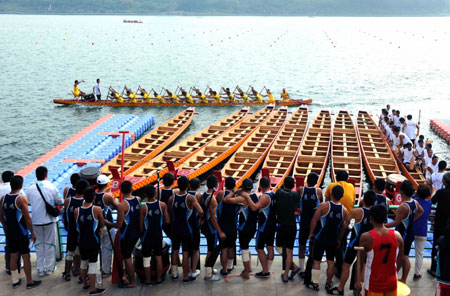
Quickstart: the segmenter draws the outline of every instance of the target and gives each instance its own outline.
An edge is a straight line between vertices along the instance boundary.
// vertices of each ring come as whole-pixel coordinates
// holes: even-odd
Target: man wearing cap
[[[96,195],[94,201],[94,205],[98,206],[102,208],[104,219],[112,223],[113,221],[112,213],[111,208],[117,208],[119,201],[113,197],[110,193],[106,193],[105,190],[110,180],[106,175],[99,175],[97,178],[97,186],[98,184]],[[116,229],[112,228],[109,230],[110,236],[108,234],[108,230],[104,228],[101,233],[100,239],[101,243],[101,267],[102,275],[105,277],[111,274],[111,263],[113,251],[112,239],[109,238],[115,238],[116,233]]]

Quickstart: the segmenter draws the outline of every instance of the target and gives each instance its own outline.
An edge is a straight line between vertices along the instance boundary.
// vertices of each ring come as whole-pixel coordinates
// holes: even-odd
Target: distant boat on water
[[[131,20],[123,19],[123,23],[144,23],[140,20]]]

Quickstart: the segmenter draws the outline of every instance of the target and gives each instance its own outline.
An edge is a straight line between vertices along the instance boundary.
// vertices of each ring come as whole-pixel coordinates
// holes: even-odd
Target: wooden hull
[[[420,185],[427,185],[427,181],[424,175],[420,169],[416,166],[414,166],[414,171],[409,171],[404,165],[402,161],[395,151],[392,151],[393,154],[398,166],[400,169],[402,173],[402,175],[412,182],[413,186],[416,191],[418,187]]]
[[[242,144],[227,163],[222,170],[222,177],[233,177],[236,181],[236,188],[240,187],[244,179],[251,177],[263,162],[274,141],[279,133],[286,123],[288,112],[287,107],[283,107],[270,115],[267,121],[257,128],[253,134]]]
[[[362,154],[365,167],[372,183],[378,178],[386,179],[389,174],[401,174],[390,148],[386,142],[382,133],[370,115],[365,111],[359,111],[357,119],[357,130],[359,143]]]
[[[195,109],[191,106],[151,131],[127,148],[124,152],[124,175],[128,175],[137,163],[151,159],[160,153],[178,137],[191,123],[194,116]],[[119,154],[100,168],[102,174],[109,176],[111,175],[110,168],[116,168],[120,174],[121,168],[121,163],[122,155]]]
[[[356,130],[350,115],[347,111],[340,111],[335,120],[333,129],[331,151],[331,174],[333,182],[336,182],[336,173],[340,170],[344,170],[349,174],[349,178],[355,179],[355,191],[358,196],[360,192],[362,179],[362,168],[361,153]]]
[[[169,171],[167,164],[167,160],[173,162],[175,168],[194,155],[210,142],[242,122],[247,116],[249,112],[249,107],[245,107],[218,121],[206,128],[191,136],[160,154],[156,157],[148,161],[142,161],[136,164],[133,172],[128,175],[135,180],[133,187],[134,190],[141,188],[156,181],[158,172],[161,177]]]
[[[267,169],[269,178],[270,178],[272,190],[275,191],[282,186],[284,180],[291,172],[294,165],[307,129],[308,117],[308,109],[305,107],[299,107],[290,118],[277,137],[272,146],[266,158],[262,167],[263,171]]]
[[[53,102],[57,104],[74,105],[100,106],[115,107],[158,107],[191,106],[233,106],[237,105],[254,106],[261,106],[270,105],[266,102],[260,103],[255,102],[241,103],[243,102],[228,103],[224,102],[220,103],[211,102],[207,103],[201,103],[197,101],[194,101],[194,104],[184,103],[175,104],[171,103],[153,103],[139,102],[135,103],[127,102],[119,103],[114,100],[104,100],[92,102],[82,101],[71,99],[54,99]],[[274,104],[281,106],[292,106],[305,105],[312,104],[312,99],[307,99],[303,100],[299,99],[292,99],[287,102],[283,102],[279,100]]]
[[[211,142],[188,160],[179,166],[178,175],[185,175],[190,179],[197,177],[207,172],[230,156],[263,124],[268,120],[275,109],[275,105],[269,105],[247,118],[237,126],[222,135]]]
[[[294,177],[300,176],[305,178],[305,182],[309,173],[314,172],[318,174],[319,178],[317,185],[318,188],[322,182],[326,171],[329,155],[331,140],[332,126],[330,112],[326,110],[321,110],[309,128],[298,153],[293,173]]]

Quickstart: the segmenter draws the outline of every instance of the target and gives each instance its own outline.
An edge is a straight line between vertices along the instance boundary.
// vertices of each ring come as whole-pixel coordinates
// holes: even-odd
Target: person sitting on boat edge
[[[238,86],[236,86],[236,90],[237,88],[238,93],[235,93],[235,94],[240,96],[244,104],[248,102],[249,101],[248,96],[245,92],[243,92],[241,88]]]
[[[124,88],[126,92],[126,96],[127,96],[131,103],[137,103],[138,99],[137,101],[137,97],[135,93],[136,92],[134,92],[125,85]]]
[[[192,88],[196,93],[197,95],[192,97],[194,97],[199,98],[201,103],[207,104],[208,102],[208,101],[205,94],[203,93],[198,89],[194,87]]]
[[[159,94],[155,91],[153,91],[153,94],[156,99],[157,100],[159,104],[163,104],[166,103],[165,99]]]
[[[268,97],[267,103],[272,104],[276,103],[275,102],[275,99],[273,95],[270,91],[270,89],[265,88],[266,90],[266,95],[263,95],[261,96]]]
[[[255,90],[253,86],[252,85],[251,89],[254,99],[255,102],[258,103],[263,103],[262,97],[261,97],[260,93]]]
[[[185,91],[184,89],[180,87],[181,93],[184,98],[185,102],[191,104],[195,103],[194,102],[192,97],[189,92]]]
[[[290,98],[289,94],[286,90],[286,88],[283,88],[281,94],[281,101],[284,102],[288,102]]]
[[[83,97],[87,94],[86,93],[80,90],[78,85],[81,83],[86,82],[83,80],[80,81],[76,80],[74,82],[73,93],[74,97],[78,99],[79,98],[85,98]]]
[[[141,98],[145,103],[150,103],[152,102],[151,98],[151,94],[150,93],[140,86],[138,88],[138,92],[140,92]]]
[[[222,90],[225,92],[227,101],[229,103],[235,103],[235,101],[234,94],[229,90],[231,89],[227,88],[226,89],[222,87]]]
[[[119,93],[114,89],[110,85],[109,90],[110,94],[108,94],[108,98],[112,99],[117,101],[115,102],[122,103],[124,102],[124,98],[122,97],[120,93]]]
[[[180,103],[179,99],[177,95],[171,92],[167,89],[163,89],[166,91],[167,95],[168,96],[162,96],[165,98],[170,99],[174,104],[178,104]]]

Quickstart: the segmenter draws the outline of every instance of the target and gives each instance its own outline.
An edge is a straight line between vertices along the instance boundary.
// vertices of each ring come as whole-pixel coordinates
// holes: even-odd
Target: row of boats
[[[202,175],[229,159],[220,172],[221,177],[233,176],[238,188],[244,179],[253,176],[262,165],[262,176],[268,176],[275,190],[280,187],[287,176],[293,174],[299,183],[312,171],[320,176],[317,187],[321,184],[325,175],[329,159],[331,163],[331,175],[334,182],[337,170],[347,170],[358,194],[361,188],[363,169],[363,162],[371,182],[378,178],[386,179],[390,174],[400,174],[401,170],[405,177],[411,180],[416,187],[424,180],[407,170],[393,152],[374,120],[366,111],[359,111],[355,125],[348,111],[340,111],[332,123],[332,113],[322,109],[308,127],[308,107],[300,106],[291,116],[286,106],[276,109],[274,105],[269,105],[251,115],[249,107],[244,107],[167,149],[192,122],[195,112],[194,107],[188,108],[154,129],[126,149],[124,153],[124,176],[132,182],[134,191],[156,181],[167,172],[171,172],[178,176],[185,175],[191,179]],[[102,173],[116,179],[120,174],[122,156],[119,154],[101,168]],[[112,192],[118,195],[118,187],[113,185]]]

